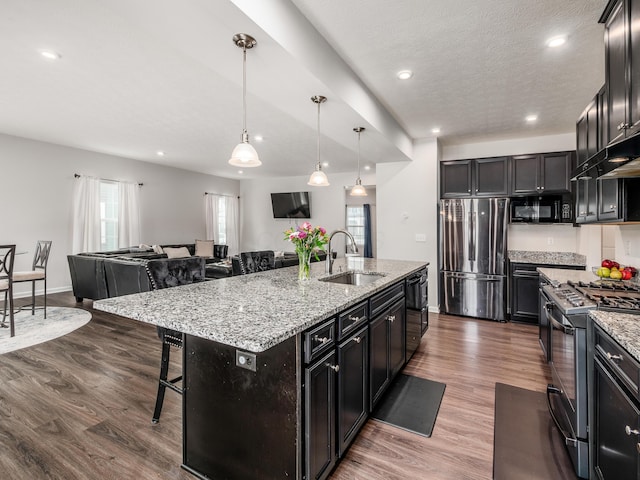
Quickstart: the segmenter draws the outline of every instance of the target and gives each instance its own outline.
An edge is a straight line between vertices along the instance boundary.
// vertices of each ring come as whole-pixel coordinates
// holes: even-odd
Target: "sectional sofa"
[[[130,248],[111,251],[81,253],[68,256],[73,292],[77,302],[82,302],[84,298],[95,300],[152,290],[159,287],[152,282],[162,283],[161,287],[178,285],[185,276],[195,281],[205,280],[205,264],[219,262],[226,258],[228,249],[227,245],[214,245],[212,257],[195,256],[196,250],[195,244],[181,244],[179,245],[162,245],[161,249],[172,248],[186,248],[191,256],[183,258],[168,258],[167,253],[158,253],[150,248]]]

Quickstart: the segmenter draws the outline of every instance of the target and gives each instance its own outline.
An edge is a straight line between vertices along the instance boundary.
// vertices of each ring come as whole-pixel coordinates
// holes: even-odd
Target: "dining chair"
[[[38,240],[36,246],[34,257],[32,265],[32,270],[28,271],[19,271],[13,273],[13,283],[17,283],[32,282],[32,290],[31,303],[20,308],[30,307],[34,316],[35,312],[35,285],[37,281],[44,281],[44,317],[46,320],[47,294],[47,284],[46,277],[48,260],[51,247],[52,241],[46,241]]]
[[[0,245],[0,293],[4,291],[4,310],[2,320],[0,327],[6,328],[5,321],[8,314],[10,321],[10,335],[11,337],[15,336],[14,316],[13,293],[13,283],[12,276],[16,245]]]

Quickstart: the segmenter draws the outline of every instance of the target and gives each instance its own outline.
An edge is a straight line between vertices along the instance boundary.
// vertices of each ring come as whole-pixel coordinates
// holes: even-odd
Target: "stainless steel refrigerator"
[[[507,240],[508,198],[488,198],[486,199],[441,199],[440,222],[440,277],[442,292],[442,304],[444,313],[506,321],[507,281]]]

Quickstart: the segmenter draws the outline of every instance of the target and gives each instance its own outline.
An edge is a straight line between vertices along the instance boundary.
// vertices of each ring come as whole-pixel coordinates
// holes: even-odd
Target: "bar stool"
[[[0,327],[6,328],[5,321],[6,318],[9,314],[10,324],[10,336],[15,337],[14,313],[13,296],[13,280],[12,280],[14,260],[16,245],[0,245],[0,293],[4,292],[4,310],[2,320]],[[8,307],[9,313],[7,314],[7,308]]]
[[[47,284],[46,279],[47,265],[52,242],[53,241],[44,241],[38,240],[37,243],[31,271],[21,271],[13,273],[13,283],[17,283],[32,282],[32,293],[31,304],[26,306],[31,306],[32,315],[35,315],[35,287],[36,281],[44,281],[44,317],[46,320],[46,313],[47,299],[46,288]]]

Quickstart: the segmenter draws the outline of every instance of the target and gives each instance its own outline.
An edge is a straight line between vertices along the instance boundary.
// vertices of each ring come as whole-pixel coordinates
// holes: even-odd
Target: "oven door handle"
[[[562,330],[564,334],[570,335],[574,335],[575,329],[574,327],[567,325],[565,325],[559,322],[552,316],[548,316],[548,318],[550,322],[553,327],[559,330]]]
[[[552,384],[548,384],[546,392],[547,403],[549,412],[554,422],[564,438],[567,446],[576,447],[577,445],[577,439],[575,438],[562,427],[556,416],[551,403],[550,394],[559,395],[563,392]]]

